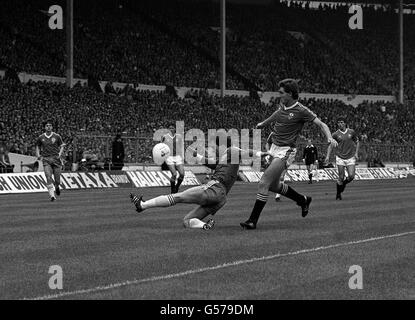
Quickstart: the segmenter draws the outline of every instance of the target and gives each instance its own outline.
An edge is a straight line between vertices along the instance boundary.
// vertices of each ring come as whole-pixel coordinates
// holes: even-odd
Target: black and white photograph
[[[310,0],[0,0],[0,300],[136,300],[150,318],[263,317],[268,308],[286,300],[415,300],[415,0]]]

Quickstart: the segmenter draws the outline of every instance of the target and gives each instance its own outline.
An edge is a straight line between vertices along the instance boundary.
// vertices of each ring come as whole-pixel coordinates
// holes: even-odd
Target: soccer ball
[[[153,148],[152,153],[153,157],[153,161],[158,165],[164,164],[163,163],[170,154],[170,149],[168,145],[164,143],[157,143]]]

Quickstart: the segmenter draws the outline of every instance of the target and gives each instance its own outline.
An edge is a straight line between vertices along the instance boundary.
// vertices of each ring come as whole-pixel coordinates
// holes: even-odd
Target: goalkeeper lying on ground
[[[217,147],[217,159],[207,158],[201,155],[197,155],[198,159],[208,167],[214,170],[211,181],[203,185],[191,188],[179,193],[163,195],[143,202],[143,195],[138,195],[130,194],[131,200],[134,204],[137,212],[141,212],[150,208],[172,206],[178,203],[185,203],[198,204],[198,206],[189,212],[183,219],[184,226],[188,228],[212,229],[215,223],[213,219],[209,219],[207,222],[201,221],[209,215],[214,215],[226,202],[227,195],[235,182],[237,178],[239,169],[239,162],[236,164],[231,163],[231,158],[232,152],[238,152],[238,160],[245,154],[260,156],[266,155],[269,153],[258,151],[249,150],[245,151],[239,148],[232,146],[230,137],[227,137],[226,144],[226,148],[220,155]],[[216,144],[219,148],[219,137],[216,137]]]

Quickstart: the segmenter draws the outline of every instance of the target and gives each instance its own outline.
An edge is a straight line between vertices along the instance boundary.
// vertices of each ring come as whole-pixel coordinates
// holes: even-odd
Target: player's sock
[[[186,228],[192,228],[203,229],[203,228],[206,223],[197,218],[192,218],[187,220],[186,220],[184,224]]]
[[[179,176],[177,183],[175,187],[176,194],[179,190],[179,188],[182,183],[184,179],[183,177]]]
[[[250,216],[249,221],[253,222],[256,224],[259,219],[259,217],[267,201],[268,195],[263,195],[265,194],[258,193],[257,196],[257,198],[253,209]]]
[[[171,189],[171,193],[175,193],[176,189],[175,184],[175,177],[174,179],[170,179]]]
[[[55,197],[55,189],[53,184],[48,184],[50,185],[47,185],[48,192],[51,198],[54,197]]]
[[[309,175],[309,179],[310,185],[312,182],[312,176],[313,176],[311,172]]]
[[[281,192],[280,193],[286,197],[294,201],[299,205],[301,205],[306,202],[305,201],[306,199],[304,195],[300,194],[297,192],[292,188],[286,184],[282,184]]]
[[[354,180],[349,178],[351,177],[347,177],[343,182],[344,185],[346,185],[352,181]]]
[[[146,209],[156,207],[167,207],[172,206],[176,204],[176,202],[173,196],[171,195],[164,195],[145,201],[141,202],[141,206],[143,210]]]

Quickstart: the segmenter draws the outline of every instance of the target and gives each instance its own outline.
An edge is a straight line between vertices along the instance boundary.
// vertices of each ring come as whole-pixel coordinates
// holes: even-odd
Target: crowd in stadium
[[[347,7],[343,5],[312,10],[308,5],[276,3],[270,6],[227,5],[227,89],[255,89],[276,91],[278,80],[294,75],[301,80],[300,87],[303,92],[355,94],[397,94],[398,50],[397,15],[388,10],[365,8],[364,30],[349,30]],[[77,85],[70,91],[63,85],[44,82],[21,84],[12,80],[0,80],[0,143],[7,152],[35,155],[34,140],[41,132],[41,121],[46,118],[56,119],[56,129],[68,144],[67,155],[69,162],[83,158],[104,160],[110,156],[111,139],[118,133],[122,133],[126,147],[125,162],[146,162],[150,160],[153,132],[178,120],[185,121],[186,129],[199,128],[204,131],[210,128],[251,128],[276,108],[273,104],[266,105],[254,98],[230,96],[222,99],[201,91],[181,99],[164,92],[137,91],[130,88],[122,91],[109,90],[106,95],[86,86]],[[119,1],[92,1],[76,4],[74,16],[74,65],[75,77],[121,82],[211,88],[219,88],[219,62],[217,58],[219,50],[219,6],[208,2],[163,1],[142,1],[139,6],[133,1]],[[4,10],[0,10],[0,68],[35,74],[63,76],[65,72],[65,30],[48,30],[46,10],[51,3],[46,0],[37,2],[17,1],[2,3]],[[402,105],[391,103],[365,103],[355,108],[333,100],[303,100],[334,131],[336,127],[336,118],[339,114],[346,115],[350,126],[356,130],[363,143],[387,145],[384,151],[381,147],[361,149],[362,159],[367,160],[378,157],[399,161],[408,161],[408,150],[396,150],[390,145],[408,145],[414,143],[413,133],[414,111],[413,102]],[[405,98],[413,99],[415,95],[415,28],[405,27]],[[322,143],[322,135],[314,126],[305,126],[304,135]],[[410,14],[405,19],[407,25],[414,22],[414,17]],[[53,3],[65,7],[65,2],[60,0]]]
[[[303,92],[339,93],[397,94],[399,56],[397,15],[387,11],[364,8],[364,30],[350,30],[348,26],[349,14],[346,6],[316,10],[297,4],[289,5],[276,3],[270,6],[227,5],[227,63],[228,67],[227,88],[232,89],[250,89],[254,84],[260,90],[275,91],[278,81],[289,75],[294,75],[301,80]],[[83,78],[93,77],[103,80],[134,83],[212,88],[219,86],[218,58],[219,48],[219,6],[210,2],[150,1],[137,2],[125,0],[116,2],[90,1],[76,4],[74,16],[74,62],[75,76]],[[7,10],[0,11],[0,63],[18,71],[63,76],[65,71],[65,35],[63,30],[49,30],[47,22],[49,17],[40,12],[39,8],[47,9],[49,1],[30,2],[19,0],[3,3]],[[414,15],[406,15],[405,20],[405,95],[410,98],[414,97],[415,87],[415,29],[409,26],[414,23]]]
[[[63,84],[56,84],[48,82],[32,82],[21,84],[11,80],[0,80],[0,111],[2,115],[0,125],[0,145],[4,145],[9,152],[34,155],[34,141],[42,132],[42,120],[49,118],[56,119],[55,129],[68,144],[67,153],[68,161],[72,162],[74,149],[76,162],[84,157],[83,152],[93,153],[101,162],[110,157],[112,140],[116,133],[122,133],[126,150],[125,162],[147,162],[151,160],[151,149],[154,144],[153,137],[154,130],[166,128],[177,120],[184,121],[185,129],[198,128],[205,132],[209,129],[216,128],[234,129],[252,128],[275,110],[274,103],[268,105],[250,97],[229,96],[222,99],[204,92],[194,92],[182,99],[168,93],[162,92],[126,90],[115,94],[100,93],[91,87],[78,85],[70,90]],[[363,143],[378,144],[385,146],[414,144],[413,128],[414,118],[414,104],[399,105],[392,103],[363,104],[356,108],[349,106],[338,100],[310,100],[301,101],[317,114],[335,132],[338,115],[345,115],[351,128],[355,129]],[[306,125],[303,131],[304,138],[312,138],[317,144],[325,141],[315,126]],[[384,154],[379,156],[397,161],[408,161],[406,152],[394,152],[394,155]],[[373,152],[362,147],[362,161],[373,156]],[[266,139],[266,130],[261,138]],[[389,147],[383,152],[391,152]]]

